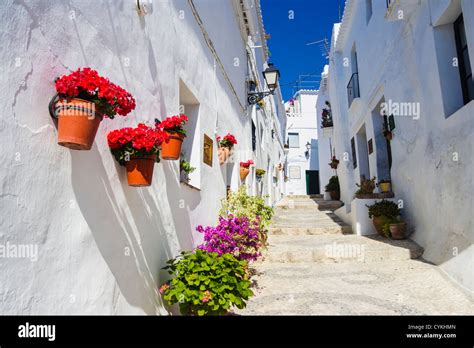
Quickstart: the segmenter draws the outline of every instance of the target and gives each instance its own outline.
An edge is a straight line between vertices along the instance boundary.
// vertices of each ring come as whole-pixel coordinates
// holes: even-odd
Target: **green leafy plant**
[[[364,177],[361,178],[361,182],[360,184],[356,183],[356,186],[359,188],[355,193],[356,196],[366,194],[372,194],[374,190],[376,185],[375,183],[376,177],[374,177],[371,179],[367,179]]]
[[[192,173],[196,168],[191,166],[190,162],[184,159],[181,159],[180,162],[180,170],[186,172],[188,174]]]
[[[261,176],[265,175],[266,171],[263,169],[256,169],[256,176],[259,177],[263,177]]]
[[[178,257],[167,262],[168,266],[164,267],[174,278],[162,285],[159,290],[165,300],[171,305],[178,303],[182,315],[224,315],[233,305],[242,310],[246,305],[246,301],[253,295],[247,275],[248,262],[244,260],[239,261],[231,254],[224,254],[220,256],[214,252],[209,252],[197,249],[193,252],[182,252]]]
[[[263,245],[267,245],[267,228],[270,223],[273,216],[273,209],[265,204],[265,197],[251,196],[247,194],[246,185],[242,185],[237,192],[229,192],[228,197],[222,200],[222,206],[219,215],[227,218],[230,215],[237,217],[247,217],[252,222],[257,220],[259,227],[259,241],[263,243]]]
[[[390,229],[390,224],[393,224],[401,222],[401,220],[395,217],[387,216],[382,215],[381,217],[380,215],[380,222],[382,226],[382,230],[386,237],[390,237],[391,236]]]
[[[329,181],[329,182],[325,187],[325,191],[328,192],[335,191],[339,192],[340,191],[340,187],[338,177],[336,176],[332,176]]]
[[[400,210],[398,206],[395,202],[384,200],[383,200],[370,205],[365,205],[369,208],[368,211],[369,218],[372,218],[374,216],[378,217],[382,216],[390,218],[395,218],[399,216],[400,214]]]

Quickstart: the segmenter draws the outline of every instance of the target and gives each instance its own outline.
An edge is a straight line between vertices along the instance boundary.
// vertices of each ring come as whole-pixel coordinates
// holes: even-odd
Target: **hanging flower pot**
[[[167,118],[161,122],[157,124],[157,127],[167,133],[168,137],[168,141],[164,142],[161,146],[161,158],[165,160],[175,160],[179,159],[181,151],[182,144],[186,135],[186,130],[185,132],[184,126],[188,120],[187,116],[183,114]]]
[[[116,114],[125,116],[135,108],[135,101],[131,94],[119,86],[112,83],[107,79],[98,75],[97,71],[87,68],[83,68],[61,77],[55,83],[57,93],[50,103],[49,107],[51,116],[58,119],[58,144],[76,150],[89,150],[92,146],[94,140],[101,121],[104,116],[113,119]]]
[[[221,141],[221,136],[217,136],[216,141],[217,139],[218,147],[218,153],[219,161],[220,165],[223,165],[229,158],[234,145],[238,143],[237,142],[235,138],[232,134],[228,133]]]
[[[112,153],[119,164],[126,167],[129,186],[150,186],[152,182],[154,163],[158,161],[158,156],[161,144],[168,139],[167,134],[159,129],[150,127],[142,123],[135,128],[128,127],[112,131],[107,135],[108,144]]]
[[[58,116],[58,144],[65,147],[76,150],[88,150],[91,148],[103,116],[99,111],[95,111],[96,107],[94,103],[78,98],[60,99],[56,104],[56,108]]]
[[[154,167],[157,157],[157,155],[149,155],[142,157],[131,157],[130,160],[125,162],[125,165],[127,172],[128,185],[136,187],[146,186],[150,186],[152,182]]]
[[[247,162],[240,162],[240,175],[241,181],[244,181],[248,175],[250,171],[249,167],[254,163],[252,160],[248,160]]]

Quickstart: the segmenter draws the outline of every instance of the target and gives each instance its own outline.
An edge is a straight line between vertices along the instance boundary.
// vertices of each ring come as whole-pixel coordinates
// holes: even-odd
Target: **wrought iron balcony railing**
[[[360,96],[359,84],[358,73],[353,73],[349,82],[347,86],[348,102],[349,108],[355,98],[359,98]]]

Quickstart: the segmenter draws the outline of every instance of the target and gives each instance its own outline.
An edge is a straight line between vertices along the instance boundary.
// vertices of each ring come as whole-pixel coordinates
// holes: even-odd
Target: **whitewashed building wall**
[[[463,13],[471,68],[474,66],[474,2],[470,0],[414,1],[402,0],[393,2],[388,10],[385,1],[361,1],[347,0],[342,23],[334,25],[328,81],[329,94],[334,120],[334,144],[337,158],[349,158],[339,164],[338,173],[341,184],[341,199],[346,205],[337,212],[346,220],[356,225],[349,208],[362,173],[382,179],[388,174],[380,164],[384,159],[383,142],[377,141],[381,136],[379,107],[382,101],[396,103],[415,103],[409,115],[395,115],[395,128],[391,147],[393,162],[391,170],[392,187],[396,199],[403,202],[402,217],[408,221],[412,238],[425,249],[423,258],[438,265],[453,279],[469,289],[474,289],[473,265],[474,253],[473,197],[474,187],[473,177],[474,101],[463,103],[459,69],[454,62],[457,56],[453,22]],[[354,70],[354,52],[357,52],[360,98],[356,98],[349,107],[347,87]],[[351,137],[356,139],[357,169],[352,166]],[[374,152],[369,155],[362,140],[373,140]]]
[[[318,148],[318,141],[316,107],[318,96],[318,90],[299,90],[293,97],[294,105],[291,106],[289,100],[285,104],[287,112],[286,136],[288,141],[291,134],[298,134],[298,142],[294,144],[289,143],[289,149],[287,157],[287,174],[288,180],[285,188],[288,195],[307,195],[306,170],[312,170],[316,171],[319,169]],[[306,153],[307,149],[306,144],[310,143],[310,147],[308,155]]]
[[[2,168],[0,172],[0,246],[32,245],[37,247],[37,258],[0,257],[0,314],[167,314],[156,287],[167,277],[161,269],[169,258],[200,243],[203,236],[195,231],[196,225],[212,225],[216,223],[220,201],[226,194],[226,186],[236,189],[240,185],[239,166],[219,166],[215,141],[212,167],[202,162],[202,141],[204,133],[213,137],[231,132],[238,138],[237,153],[246,152],[252,156],[250,114],[246,100],[248,71],[246,41],[249,34],[243,29],[240,1],[180,0],[153,1],[153,13],[141,17],[137,14],[134,1],[77,1],[7,0],[0,3],[0,74],[3,82],[0,87],[0,131]],[[131,92],[137,101],[137,108],[128,117],[102,121],[93,148],[89,151],[74,151],[57,145],[57,131],[48,112],[48,103],[55,93],[54,78],[83,66],[89,66]],[[178,113],[180,104],[198,103],[199,107],[192,117],[197,117],[192,146],[192,165],[199,167],[191,180],[192,187],[179,183],[179,161],[163,161],[156,165],[152,186],[147,188],[128,187],[124,168],[116,163],[107,146],[106,135],[110,130],[164,118]],[[248,17],[255,27],[261,27],[259,1],[254,1]],[[250,33],[257,44],[262,45],[263,30]]]

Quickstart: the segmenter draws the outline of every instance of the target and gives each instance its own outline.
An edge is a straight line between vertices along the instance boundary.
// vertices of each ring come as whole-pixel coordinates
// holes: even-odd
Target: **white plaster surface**
[[[128,187],[124,168],[117,165],[107,147],[106,134],[110,130],[179,113],[179,78],[183,81],[200,103],[200,136],[233,133],[238,140],[236,153],[251,152],[251,127],[245,106],[247,65],[245,45],[232,1],[193,1],[237,95],[233,94],[209,48],[186,0],[155,1],[153,14],[143,17],[137,15],[132,1],[73,1],[5,0],[0,3],[0,74],[2,81],[0,88],[0,137],[2,145],[0,179],[0,244],[32,244],[38,246],[38,260],[33,262],[25,258],[0,258],[0,314],[167,314],[156,289],[168,276],[161,269],[167,260],[199,243],[203,237],[194,230],[198,224],[209,225],[216,222],[220,201],[225,196],[227,183],[234,189],[240,185],[238,164],[226,169],[219,166],[215,141],[213,167],[201,163],[201,191],[179,184],[179,161],[163,161],[156,165],[152,186],[148,188]],[[92,150],[83,152],[73,151],[57,145],[57,132],[46,108],[54,93],[54,78],[83,66],[89,66],[131,92],[137,100],[137,108],[128,117],[102,121]],[[234,66],[236,58],[240,60],[240,66]]]
[[[365,125],[368,140],[375,137],[371,114],[383,96],[386,101],[420,103],[420,118],[403,116],[395,117],[396,128],[391,143],[393,162],[391,172],[392,186],[397,198],[404,202],[402,214],[414,231],[412,238],[425,249],[423,257],[446,271],[452,279],[473,291],[474,265],[473,243],[474,237],[473,212],[474,172],[472,152],[474,148],[474,100],[463,106],[459,104],[459,71],[452,65],[453,39],[446,31],[452,30],[453,10],[458,2],[463,12],[471,63],[474,67],[474,4],[471,0],[433,2],[425,0],[417,2],[403,20],[387,21],[384,17],[386,10],[385,2],[373,2],[373,15],[367,24],[365,13],[365,3],[361,1],[347,0],[343,23],[334,27],[329,71],[328,86],[334,121],[334,144],[337,158],[349,155],[349,162],[341,161],[338,171],[341,188],[341,200],[349,207],[360,175],[360,165],[354,170],[352,165],[350,139]],[[357,49],[361,98],[354,101],[352,107],[348,108],[347,87],[352,71],[344,65],[344,59],[350,57],[353,46]],[[378,176],[376,164],[377,147],[374,143],[374,154],[369,156],[369,168],[371,176]]]

